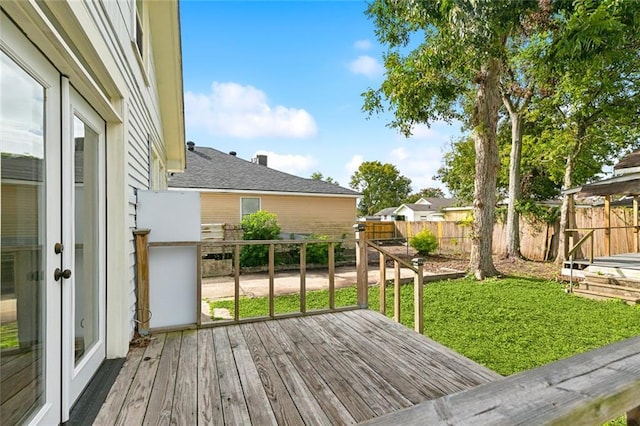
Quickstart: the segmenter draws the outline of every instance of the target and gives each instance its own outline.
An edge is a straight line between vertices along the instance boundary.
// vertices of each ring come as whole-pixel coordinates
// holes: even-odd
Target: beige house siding
[[[345,234],[349,236],[353,231],[352,226],[356,219],[356,198],[345,197],[293,195],[238,194],[210,193],[201,193],[201,223],[217,223],[240,224],[241,220],[240,206],[242,197],[255,197],[261,199],[261,209],[276,214],[283,233],[320,234],[338,238]]]

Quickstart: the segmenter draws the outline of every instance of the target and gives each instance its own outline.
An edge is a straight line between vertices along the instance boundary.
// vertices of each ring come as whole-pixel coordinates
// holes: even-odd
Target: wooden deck
[[[237,424],[353,424],[499,379],[499,375],[369,309],[343,312],[154,335],[148,347],[132,349],[94,424],[101,425],[177,424],[182,425]]]

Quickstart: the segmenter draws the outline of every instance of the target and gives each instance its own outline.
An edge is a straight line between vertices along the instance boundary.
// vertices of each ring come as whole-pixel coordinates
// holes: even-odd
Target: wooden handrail
[[[414,330],[420,333],[423,333],[424,311],[423,293],[424,289],[424,274],[422,266],[424,262],[421,258],[414,259],[412,264],[387,251],[380,246],[371,241],[367,241],[367,245],[379,252],[380,260],[380,278],[379,282],[380,290],[380,312],[386,315],[386,262],[387,258],[394,260],[394,308],[393,317],[396,322],[400,322],[401,316],[401,267],[411,270],[414,274]]]
[[[640,419],[640,336],[610,345],[504,378],[464,391],[429,401],[373,419],[364,423],[368,425],[411,424],[431,425],[472,424],[527,424],[564,425],[568,424],[599,425],[627,412],[627,425],[637,425]]]
[[[584,243],[587,239],[591,238],[592,246],[591,244],[590,262],[593,263],[593,256],[594,258],[593,249],[593,241],[594,229],[590,229],[569,251],[568,253],[568,257],[571,257]],[[565,232],[570,232],[573,230],[568,230]]]
[[[275,314],[275,261],[276,245],[300,245],[300,260],[299,264],[300,284],[300,301],[299,312],[284,315],[284,317],[311,314],[315,315],[316,311],[308,311],[306,300],[307,287],[306,282],[307,265],[306,258],[306,247],[311,244],[326,244],[329,250],[327,258],[328,276],[329,308],[318,310],[322,312],[329,312],[360,307],[366,307],[366,288],[360,290],[360,298],[357,305],[335,308],[335,256],[334,251],[337,243],[343,243],[345,239],[309,240],[244,240],[198,241],[148,242],[140,237],[136,253],[146,259],[138,259],[138,265],[145,265],[150,254],[143,248],[187,247],[195,247],[197,256],[196,265],[198,271],[197,308],[198,312],[196,325],[206,327],[244,322],[257,319],[249,318],[240,318],[240,255],[242,247],[252,245],[268,245],[268,315],[257,320],[282,318],[284,314]],[[233,246],[233,297],[234,309],[233,320],[221,320],[202,324],[200,320],[200,311],[202,292],[201,284],[202,268],[202,258],[203,247],[224,247]],[[144,306],[149,283],[144,274],[139,273],[139,285],[143,284],[138,290],[143,292],[140,298]],[[363,297],[365,301],[364,305],[360,302]],[[363,275],[364,283],[367,277]]]

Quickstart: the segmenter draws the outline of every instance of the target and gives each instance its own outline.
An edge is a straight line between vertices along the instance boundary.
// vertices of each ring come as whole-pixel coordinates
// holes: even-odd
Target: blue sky
[[[443,150],[460,132],[459,126],[435,123],[429,128],[422,126],[415,129],[413,138],[408,139],[385,126],[391,116],[375,116],[368,120],[362,110],[362,93],[369,87],[377,88],[383,80],[382,49],[376,42],[372,22],[363,14],[367,3],[352,1],[196,1],[182,0],[181,13],[186,132],[187,139],[201,146],[209,146],[225,152],[236,151],[238,156],[249,160],[257,154],[267,154],[270,167],[306,178],[316,171],[335,179],[343,186],[348,187],[351,176],[362,161],[379,161],[396,165],[402,174],[412,179],[413,191],[432,186],[445,187],[432,179],[440,165]]]

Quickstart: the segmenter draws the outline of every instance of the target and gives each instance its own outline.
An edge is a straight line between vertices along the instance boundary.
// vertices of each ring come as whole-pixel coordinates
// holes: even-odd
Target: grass
[[[7,349],[16,348],[19,346],[18,337],[18,333],[17,322],[13,322],[0,325],[0,349]]]

